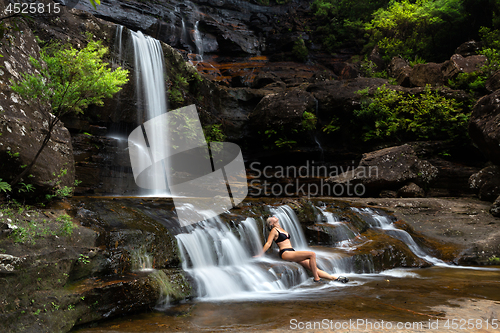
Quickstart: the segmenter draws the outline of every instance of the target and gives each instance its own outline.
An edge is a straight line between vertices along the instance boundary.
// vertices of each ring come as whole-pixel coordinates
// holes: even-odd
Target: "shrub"
[[[467,126],[469,114],[462,111],[462,104],[453,99],[441,96],[438,91],[433,91],[428,85],[421,95],[407,95],[403,92],[392,90],[382,86],[377,89],[373,95],[369,96],[367,89],[358,92],[363,96],[362,108],[354,112],[356,120],[361,123],[363,133],[361,138],[365,141],[386,139],[399,141],[408,140],[448,139],[457,140],[465,138],[467,134]]]

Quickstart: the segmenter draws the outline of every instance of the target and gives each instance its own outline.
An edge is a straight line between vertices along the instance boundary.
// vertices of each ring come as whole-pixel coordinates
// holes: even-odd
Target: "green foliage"
[[[49,103],[52,107],[52,112],[57,116],[70,112],[80,113],[91,104],[102,105],[104,98],[111,98],[128,80],[128,71],[120,68],[113,71],[102,60],[108,49],[102,46],[100,41],[89,41],[85,48],[78,50],[69,45],[51,44],[42,50],[41,57],[47,66],[42,66],[42,62],[30,57],[31,63],[41,74],[22,74],[23,80],[17,84],[12,81],[12,90],[28,100],[33,100],[41,104]]]
[[[0,181],[0,192],[8,192],[12,191],[12,189],[8,182],[3,182],[1,178]]]
[[[314,113],[306,111],[302,114],[303,119],[301,123],[302,129],[306,131],[311,131],[316,129],[317,118]]]
[[[385,70],[381,71],[377,70],[377,66],[374,62],[370,60],[365,56],[364,61],[363,59],[360,63],[360,71],[362,74],[362,76],[366,77],[381,78],[389,80],[390,85],[391,84],[397,84],[397,83],[394,78],[389,77],[389,76]]]
[[[293,140],[288,140],[285,138],[279,138],[279,139],[275,141],[275,145],[279,148],[293,148],[293,146],[297,144],[297,141]]]
[[[207,142],[223,142],[225,141],[227,137],[221,128],[223,124],[211,124],[213,125],[208,125],[203,127],[203,129]]]
[[[73,233],[74,225],[72,219],[69,215],[65,214],[60,216],[55,220],[59,223],[61,223],[61,225],[59,228],[59,235],[68,236],[69,236]]]
[[[90,261],[89,256],[81,254],[80,255],[78,261],[83,264],[85,265],[89,263],[90,263]]]
[[[189,83],[187,79],[180,74],[175,74],[171,81],[171,86],[169,90],[169,99],[172,104],[176,106],[181,106],[184,101],[184,92],[189,88]],[[195,80],[202,79],[197,77],[193,75],[193,79]]]
[[[54,220],[48,220],[41,217],[43,215],[37,210],[33,209],[29,206],[22,206],[13,201],[8,205],[0,206],[0,222],[7,222],[13,231],[9,236],[15,243],[36,244],[38,238],[50,236],[64,237],[69,236],[73,233],[74,226],[73,222],[70,216],[65,214],[60,216]]]
[[[22,183],[22,182],[17,184],[19,185],[18,192],[20,193],[33,192],[35,189],[34,185],[30,184]]]
[[[337,131],[341,128],[339,119],[337,116],[333,116],[332,119],[329,124],[323,127],[322,130],[324,132],[328,134],[331,134]]]
[[[366,42],[365,37],[364,24],[370,20],[372,12],[379,8],[383,7],[387,4],[389,0],[372,0],[362,1],[340,0],[315,0],[311,5],[311,9],[314,14],[314,18],[318,27],[315,36],[316,40],[330,53],[335,53],[338,48],[345,47],[356,47],[360,48],[364,46]]]
[[[293,56],[298,60],[302,62],[306,61],[308,57],[308,51],[304,41],[300,36],[295,42],[292,51]]]
[[[464,26],[469,18],[469,14],[465,11],[462,0],[423,0],[411,1],[407,0],[397,1],[392,0],[386,8],[381,8],[373,13],[373,19],[364,27],[370,36],[368,48],[378,45],[384,57],[388,61],[398,55],[409,60],[419,57],[433,60],[448,57],[462,40],[464,35],[456,32]]]
[[[467,135],[467,125],[469,114],[462,111],[462,105],[453,99],[444,97],[427,86],[421,95],[406,95],[402,92],[389,89],[383,85],[377,89],[373,96],[369,96],[367,89],[358,92],[364,97],[361,109],[354,112],[358,126],[362,125],[363,133],[361,138],[365,141],[385,139],[401,141],[406,140],[451,139],[457,140],[462,139]]]

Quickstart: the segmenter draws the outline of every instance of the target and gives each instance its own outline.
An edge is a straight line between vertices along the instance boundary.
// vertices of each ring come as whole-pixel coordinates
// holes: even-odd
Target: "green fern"
[[[0,180],[0,192],[10,192],[12,189],[8,182],[3,182],[1,178]]]

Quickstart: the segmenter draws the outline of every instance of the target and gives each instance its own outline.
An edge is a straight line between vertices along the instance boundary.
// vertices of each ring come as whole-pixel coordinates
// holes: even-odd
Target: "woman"
[[[271,246],[273,239],[280,249],[279,256],[284,260],[296,262],[312,272],[314,278],[313,282],[320,282],[322,278],[338,281],[344,283],[349,281],[347,277],[335,277],[317,268],[316,259],[316,254],[311,251],[295,251],[291,245],[290,236],[279,224],[279,219],[275,216],[267,218],[267,225],[270,231],[267,242],[264,245],[263,249],[256,257],[262,256]]]

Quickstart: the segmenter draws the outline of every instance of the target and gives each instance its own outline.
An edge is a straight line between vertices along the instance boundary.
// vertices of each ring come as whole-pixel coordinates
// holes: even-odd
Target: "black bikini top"
[[[287,235],[287,234],[280,232],[276,227],[277,233],[278,231],[278,236],[276,240],[274,241],[277,243],[278,243],[282,242],[287,239],[290,239],[290,234]]]

